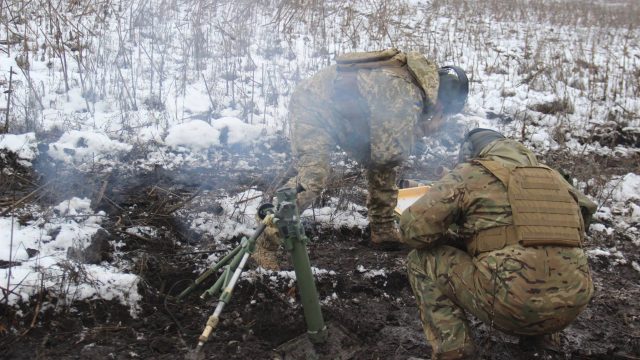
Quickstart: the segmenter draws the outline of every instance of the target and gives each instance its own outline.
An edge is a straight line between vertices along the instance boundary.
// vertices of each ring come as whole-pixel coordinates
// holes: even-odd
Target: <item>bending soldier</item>
[[[452,66],[440,68],[420,54],[412,52],[406,54],[394,49],[383,51],[347,54],[337,58],[337,64],[322,70],[311,78],[300,83],[291,97],[290,108],[292,149],[298,174],[290,183],[303,188],[297,199],[301,210],[309,206],[326,186],[330,170],[329,156],[338,146],[367,169],[368,193],[367,203],[372,243],[377,244],[399,242],[399,235],[394,222],[394,209],[397,202],[396,167],[406,160],[414,143],[416,132],[421,136],[434,132],[446,116],[462,110],[468,94],[468,80],[463,70]]]
[[[381,249],[397,248],[399,238],[394,219],[394,209],[397,203],[396,168],[408,157],[416,136],[426,136],[436,131],[447,116],[462,111],[468,95],[468,80],[463,70],[454,66],[438,67],[418,52],[403,53],[395,49],[381,51],[345,54],[336,59],[337,64],[323,69],[311,78],[301,82],[292,94],[289,109],[291,125],[291,146],[298,175],[288,181],[287,186],[302,189],[297,198],[300,211],[308,207],[326,186],[330,171],[330,155],[338,146],[367,169],[368,193],[367,203],[372,245]],[[258,242],[254,259],[263,267],[274,269],[278,267],[275,254],[278,244],[274,236],[262,236]]]
[[[402,213],[400,224],[403,241],[415,248],[408,256],[408,274],[419,308],[424,331],[432,349],[432,359],[463,359],[475,352],[465,313],[471,313],[485,323],[503,332],[522,336],[520,340],[539,341],[569,325],[587,305],[594,292],[586,255],[581,247],[585,228],[597,206],[566,182],[558,172],[538,163],[533,153],[518,142],[504,138],[500,133],[486,129],[475,129],[468,133],[461,147],[458,166],[431,187],[430,191]],[[465,243],[457,247],[450,235],[455,235]]]

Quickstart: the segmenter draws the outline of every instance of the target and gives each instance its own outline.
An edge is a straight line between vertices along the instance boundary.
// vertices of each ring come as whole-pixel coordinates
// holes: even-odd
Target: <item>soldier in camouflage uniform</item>
[[[485,323],[504,332],[525,337],[539,337],[559,331],[571,323],[585,307],[594,293],[586,255],[581,246],[585,227],[597,206],[566,182],[559,173],[539,164],[532,152],[519,143],[487,129],[475,129],[469,133],[462,146],[459,165],[431,187],[428,193],[402,213],[400,223],[403,241],[415,248],[408,256],[408,274],[419,308],[424,331],[432,349],[432,359],[455,359],[468,357],[475,351],[464,312],[471,313]]]
[[[298,174],[289,184],[295,184],[305,190],[297,196],[301,210],[309,206],[326,185],[330,170],[329,156],[338,146],[367,169],[368,193],[367,205],[371,231],[371,240],[376,243],[400,241],[394,222],[394,209],[397,202],[396,169],[409,155],[417,132],[422,136],[434,131],[445,114],[459,112],[464,105],[468,91],[468,84],[465,73],[457,67],[437,68],[435,64],[418,53],[402,53],[395,49],[384,51],[346,54],[337,58],[337,64],[322,70],[311,78],[300,83],[291,97],[290,108],[292,149]]]
[[[292,149],[298,175],[288,181],[287,186],[303,190],[297,196],[300,212],[308,207],[326,186],[330,171],[330,155],[338,146],[367,169],[368,193],[367,206],[373,245],[381,249],[392,249],[399,244],[399,235],[394,220],[394,209],[397,202],[396,167],[408,157],[416,136],[421,137],[435,132],[447,115],[460,112],[464,106],[468,92],[468,80],[463,70],[454,66],[438,67],[419,53],[411,52],[405,54],[395,49],[381,51],[345,54],[336,59],[337,64],[323,69],[311,78],[301,82],[292,94],[289,107]],[[254,259],[265,268],[278,269],[275,253],[279,243],[273,231],[258,239]]]

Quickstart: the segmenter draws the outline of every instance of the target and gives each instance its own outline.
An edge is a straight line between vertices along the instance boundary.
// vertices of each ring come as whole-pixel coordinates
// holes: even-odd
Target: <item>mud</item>
[[[241,173],[219,172],[202,169],[199,176],[207,177],[210,189],[203,189],[197,179],[161,169],[143,174],[114,173],[98,207],[109,214],[103,226],[110,235],[122,237],[127,244],[122,250],[135,265],[132,271],[143,278],[139,290],[143,297],[138,318],[131,318],[128,309],[115,302],[99,300],[81,301],[64,305],[45,293],[16,309],[0,305],[0,359],[181,359],[193,348],[216,301],[202,301],[197,290],[180,303],[174,297],[195,278],[211,252],[224,250],[205,247],[206,239],[191,231],[174,209],[196,192],[224,188],[230,192],[251,185],[265,191],[276,182],[276,174],[287,170],[275,166],[268,172]],[[422,331],[417,309],[405,271],[404,262],[410,248],[387,253],[369,248],[367,230],[323,228],[317,224],[306,223],[311,263],[317,268],[333,270],[336,274],[318,277],[317,285],[326,322],[343,326],[358,347],[353,359],[429,359],[431,354]],[[596,293],[589,307],[561,336],[561,347],[556,351],[523,349],[518,344],[518,339],[492,330],[474,319],[470,319],[480,359],[640,359],[640,273],[632,268],[631,261],[640,262],[637,247],[622,237],[589,236],[587,246],[615,246],[627,256],[626,264],[614,264],[611,257],[594,257],[591,262]],[[267,274],[255,271],[255,264],[250,263],[246,275],[239,283],[231,301],[225,309],[218,329],[203,349],[206,359],[273,359],[275,348],[307,331],[293,281],[274,280]],[[161,230],[156,238],[135,237],[122,232],[123,220],[127,225],[150,224]],[[356,186],[356,190],[344,190],[342,195],[363,203],[362,178],[357,169],[343,170]],[[366,277],[355,264],[368,269],[385,269],[384,274]],[[38,177],[32,177],[33,185],[26,181],[20,182],[20,192],[37,186]],[[293,270],[284,249],[279,256],[285,270]],[[209,202],[207,211],[216,212],[216,203]],[[199,290],[210,286],[214,279],[209,279]],[[4,188],[3,197],[15,188]],[[88,179],[98,185],[101,178]],[[236,245],[240,239],[230,239]],[[44,309],[43,303],[52,304]]]
[[[214,309],[214,303],[201,301],[195,293],[180,304],[171,297],[187,285],[194,276],[186,261],[164,256],[166,249],[154,253],[151,248],[146,272],[142,274],[146,281],[140,290],[144,293],[143,310],[137,319],[131,318],[127,309],[116,303],[103,301],[78,302],[64,312],[47,311],[37,318],[37,325],[29,331],[28,324],[33,316],[34,303],[23,305],[24,316],[9,315],[14,327],[27,333],[15,335],[3,335],[1,340],[2,358],[11,359],[53,358],[60,359],[106,358],[121,359],[141,358],[168,359],[180,358],[194,347],[208,315]],[[322,278],[317,282],[321,298],[335,296],[331,301],[323,301],[323,312],[327,322],[340,324],[352,334],[360,348],[354,359],[396,359],[429,358],[430,352],[422,333],[417,311],[402,263],[409,249],[388,253],[374,252],[361,241],[362,234],[342,234],[327,231],[317,235],[334,239],[329,243],[318,241],[310,246],[311,262],[317,267],[335,269],[337,276]],[[473,320],[474,334],[483,359],[635,359],[640,353],[640,344],[638,340],[640,285],[638,273],[629,267],[613,268],[604,257],[592,263],[597,292],[589,307],[572,326],[563,331],[561,352],[528,352],[517,346],[517,339],[493,331]],[[287,341],[305,333],[306,329],[301,307],[295,302],[296,292],[288,283],[273,283],[264,276],[255,275],[254,281],[241,281],[230,304],[226,307],[219,328],[203,349],[207,359],[273,359],[273,350]],[[363,277],[353,266],[354,261],[372,269],[387,269],[386,276]]]

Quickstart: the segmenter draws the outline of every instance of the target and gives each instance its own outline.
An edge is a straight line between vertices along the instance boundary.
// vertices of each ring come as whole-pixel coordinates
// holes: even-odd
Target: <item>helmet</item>
[[[455,66],[443,66],[438,71],[439,79],[438,100],[442,105],[445,114],[455,114],[461,112],[467,99],[469,91],[469,82],[465,72],[462,68]]]
[[[486,146],[495,140],[506,138],[500,133],[491,129],[477,128],[468,132],[462,141],[458,157],[460,163],[469,161],[471,159],[477,157]]]

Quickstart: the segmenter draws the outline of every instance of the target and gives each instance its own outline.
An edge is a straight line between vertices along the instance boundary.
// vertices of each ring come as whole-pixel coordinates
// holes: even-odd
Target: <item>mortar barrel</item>
[[[328,335],[321,310],[318,293],[316,288],[306,247],[304,241],[294,241],[294,245],[291,251],[291,256],[296,276],[298,288],[303,307],[303,310],[307,326],[309,338],[313,343],[325,343]]]

